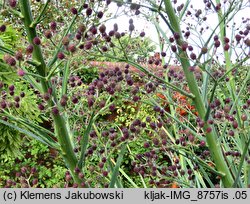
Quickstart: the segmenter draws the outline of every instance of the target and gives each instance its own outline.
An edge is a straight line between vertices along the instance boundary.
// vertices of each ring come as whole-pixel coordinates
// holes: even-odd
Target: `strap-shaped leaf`
[[[78,164],[78,166],[81,170],[85,161],[85,153],[88,145],[89,137],[90,132],[93,124],[94,122],[94,110],[91,116],[87,127],[85,131],[84,132],[84,133],[81,145],[81,153],[80,158]]]
[[[1,123],[18,131],[26,135],[43,143],[54,148],[58,148],[58,146],[56,142],[54,142],[54,144],[48,141],[44,138],[43,138],[39,135],[37,135],[25,129],[21,128],[16,125],[10,123],[6,121],[0,119],[0,123]]]
[[[121,150],[118,157],[116,164],[112,173],[111,180],[109,186],[109,188],[114,188],[114,186],[116,182],[118,183],[120,182],[116,180],[118,180],[119,169],[123,160],[123,157],[126,151],[126,145],[128,144],[124,143],[121,148]]]

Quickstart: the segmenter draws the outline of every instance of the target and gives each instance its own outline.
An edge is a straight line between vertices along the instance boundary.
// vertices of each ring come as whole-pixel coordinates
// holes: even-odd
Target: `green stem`
[[[31,28],[30,26],[33,20],[32,13],[31,14],[30,4],[29,0],[20,0],[19,3],[20,8],[21,12],[24,17],[23,20],[22,18],[27,34],[29,43],[30,43],[34,46],[34,50],[32,56],[33,60],[41,63],[40,65],[36,67],[38,74],[44,77],[46,76],[46,65],[40,46],[33,43],[33,39],[38,36],[35,28]],[[44,91],[47,91],[48,87],[48,86],[45,81],[46,80],[41,80],[42,86]]]
[[[76,167],[78,162],[75,154],[73,150],[73,147],[70,139],[70,135],[68,129],[67,129],[65,120],[63,116],[59,114],[57,115],[53,115],[52,118],[54,122],[55,135],[56,135],[59,143],[61,147],[61,153],[64,160],[72,175],[75,182],[79,184],[81,183],[81,179],[79,179],[78,175],[73,171]],[[37,29],[30,26],[33,21],[32,13],[31,12],[30,1],[28,0],[19,0],[19,4],[21,12],[24,17],[23,21],[26,31],[28,38],[29,43],[33,44],[34,47],[33,56],[32,54],[33,61],[36,61],[40,63],[40,65],[36,67],[38,74],[42,76],[42,77],[46,77],[47,73],[46,69],[46,65],[41,49],[42,48],[38,45],[34,45],[33,43],[33,39],[37,36],[36,30]],[[42,79],[41,82],[43,90],[43,92],[47,92],[50,82],[46,81],[46,79]],[[49,106],[52,107],[55,105],[52,101],[49,101]]]
[[[198,112],[200,117],[204,119],[206,114],[206,110],[196,81],[193,73],[191,73],[188,69],[190,65],[187,54],[183,51],[180,49],[182,42],[182,36],[181,36],[179,40],[177,42],[179,49],[178,47],[179,58],[182,65],[183,70],[187,80],[190,91],[195,97],[193,100],[195,107]],[[220,145],[217,141],[217,139],[214,128],[213,127],[213,131],[211,133],[207,133],[206,136],[207,143],[213,159],[219,172],[222,172],[225,176],[222,177],[222,180],[225,187],[231,187],[233,183],[233,179],[223,155]],[[165,6],[165,10],[168,16],[171,27],[174,31],[182,35],[178,19],[174,11],[172,4],[170,0],[164,0]],[[207,125],[205,125],[205,130],[207,127]]]

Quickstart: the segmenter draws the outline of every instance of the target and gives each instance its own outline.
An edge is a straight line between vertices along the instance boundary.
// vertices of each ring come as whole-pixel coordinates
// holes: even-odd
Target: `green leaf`
[[[124,143],[121,148],[121,150],[118,157],[115,167],[112,174],[111,179],[109,186],[109,188],[114,188],[114,186],[118,178],[119,169],[121,164],[123,160],[123,157],[126,151],[126,143]]]
[[[80,158],[78,162],[78,166],[81,170],[83,166],[85,161],[85,154],[88,144],[89,138],[89,134],[91,130],[92,126],[94,122],[94,110],[91,116],[87,127],[85,131],[84,132],[83,138],[81,144],[81,153]]]
[[[41,142],[49,146],[52,146],[49,143],[40,136],[36,135],[29,131],[19,127],[13,124],[12,124],[0,119],[0,123],[1,123],[14,129],[28,136]]]

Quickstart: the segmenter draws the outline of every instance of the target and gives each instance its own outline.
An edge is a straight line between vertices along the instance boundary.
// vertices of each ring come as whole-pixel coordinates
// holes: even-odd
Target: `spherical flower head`
[[[176,40],[180,39],[180,34],[176,32],[174,34],[175,41]]]
[[[44,34],[47,39],[51,39],[52,37],[52,32],[50,30],[46,30],[44,33]]]
[[[106,29],[106,27],[103,23],[99,28],[100,33],[105,33]]]
[[[206,47],[202,47],[201,52],[202,54],[206,54],[208,52],[208,48]]]
[[[25,74],[24,70],[20,69],[19,68],[17,72],[18,76],[23,77]]]
[[[45,109],[44,105],[42,104],[38,104],[38,109],[42,111],[43,110]]]
[[[184,42],[181,46],[181,49],[184,51],[186,51],[188,47],[188,43]]]
[[[250,38],[247,38],[244,42],[249,48],[250,46]]]
[[[73,7],[71,9],[71,13],[75,15],[78,13],[77,9]]]
[[[27,46],[26,51],[27,54],[31,54],[32,53],[34,49],[33,44],[32,46],[31,44]]]
[[[12,57],[11,57],[7,60],[7,64],[11,66],[15,66],[16,64],[16,60]]]
[[[175,52],[177,51],[177,47],[175,45],[171,45],[171,49],[174,53]]]
[[[68,46],[69,44],[69,38],[70,37],[66,36],[62,39],[62,43],[64,46]]]
[[[54,21],[50,23],[50,29],[53,31],[55,31],[57,26],[57,23]]]
[[[195,53],[191,53],[190,56],[191,59],[194,60],[196,59],[196,57]]]
[[[97,30],[96,26],[91,26],[89,30],[93,35],[96,35],[97,34]]]
[[[15,0],[9,0],[9,6],[13,8],[15,8],[17,4],[17,1]]]
[[[63,97],[60,101],[61,106],[63,106],[63,107],[67,105],[67,100],[64,98]]]
[[[227,42],[224,46],[224,51],[228,51],[230,48],[230,46]]]
[[[140,37],[144,37],[145,36],[145,32],[143,30],[140,34]]]
[[[104,12],[100,11],[97,13],[97,16],[100,20],[103,16],[103,13]]]
[[[1,101],[0,104],[1,108],[4,109],[7,107],[7,103],[5,101]]]
[[[75,37],[77,40],[81,40],[82,35],[80,34],[82,33],[76,33]]]
[[[239,42],[240,42],[241,38],[241,35],[237,34],[235,37],[236,41]]]
[[[204,140],[200,141],[200,145],[199,143],[200,147],[204,147],[206,144],[207,143],[206,142]]]
[[[65,56],[63,52],[59,52],[57,56],[57,58],[62,60],[66,57]]]
[[[40,45],[41,43],[41,42],[40,38],[36,36],[33,40],[33,43],[36,45]]]
[[[16,60],[20,61],[23,60],[23,56],[21,51],[17,51],[15,55]]]
[[[71,44],[68,46],[68,50],[72,53],[74,53],[76,51],[76,47],[75,44]]]
[[[5,32],[6,30],[6,24],[5,26],[4,24],[0,26],[0,32]]]
[[[84,44],[84,49],[88,50],[92,48],[92,43],[89,41]]]
[[[74,96],[72,99],[72,101],[74,104],[78,103],[78,98]]]
[[[119,32],[115,32],[115,36],[118,40],[119,39],[121,38],[121,34]]]
[[[92,9],[91,8],[87,8],[86,11],[86,15],[89,16],[92,14]]]
[[[141,13],[140,10],[136,10],[135,13],[135,15],[139,15]]]
[[[105,46],[103,46],[102,49],[103,52],[107,52],[108,50],[109,49]]]
[[[115,104],[111,104],[109,107],[109,110],[112,112],[114,112],[116,108]]]
[[[220,41],[219,40],[215,40],[214,45],[217,49],[220,45]]]
[[[228,37],[224,37],[224,41],[225,43],[229,43],[229,41],[230,41]]]
[[[58,115],[59,113],[59,109],[57,107],[53,107],[52,110],[52,114],[54,115]]]
[[[174,42],[174,38],[172,37],[169,38],[170,43],[173,43]]]
[[[212,129],[211,127],[207,127],[206,132],[209,133],[213,130]]]

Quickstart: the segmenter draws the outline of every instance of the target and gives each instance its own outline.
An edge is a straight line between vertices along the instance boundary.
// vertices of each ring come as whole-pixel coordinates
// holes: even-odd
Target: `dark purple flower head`
[[[103,52],[107,52],[108,50],[109,49],[105,46],[101,46],[103,47],[101,48]]]
[[[57,107],[53,107],[52,110],[53,115],[58,115],[59,113],[59,109]]]
[[[78,12],[76,8],[74,7],[73,6],[70,10],[72,14],[76,15]]]
[[[180,38],[180,34],[176,32],[175,31],[174,36],[175,40],[178,40]]]
[[[235,38],[238,43],[241,39],[241,37],[238,33],[235,37]]]
[[[21,69],[18,69],[17,73],[19,77],[20,75],[22,78],[25,74],[25,71]]]
[[[65,56],[63,52],[59,52],[57,56],[59,60],[60,58],[61,60],[65,58]]]
[[[184,51],[186,51],[188,47],[188,43],[184,42],[181,46],[181,49]]]
[[[219,40],[215,40],[214,44],[217,49],[220,45],[220,41]]]
[[[224,41],[225,43],[229,43],[229,41],[230,41],[228,37],[224,37]]]
[[[24,91],[23,93],[22,91],[20,94],[20,97],[22,97],[22,99],[25,95]]]
[[[171,49],[174,53],[175,52],[177,51],[177,47],[175,45],[171,45]]]
[[[143,30],[140,34],[140,37],[144,37],[145,36],[145,32]]]
[[[5,101],[1,101],[1,103],[0,104],[2,109],[5,109],[7,107],[7,103]]]
[[[200,147],[204,147],[206,144],[207,143],[206,142],[204,140],[200,141],[200,145],[199,143]]]
[[[92,14],[92,9],[91,8],[87,8],[86,11],[86,15],[89,16]]]
[[[15,55],[16,60],[20,61],[23,60],[23,56],[21,51],[17,51]]]
[[[9,0],[9,3],[10,7],[15,8],[17,4],[17,1],[15,0]]]
[[[50,30],[46,30],[44,33],[45,37],[48,39],[52,38],[52,32]]]
[[[191,53],[190,56],[191,59],[194,60],[196,59],[196,54],[195,53]]]
[[[9,57],[7,61],[7,64],[11,66],[15,66],[16,65],[16,61],[13,57]]]
[[[105,33],[106,29],[106,27],[103,23],[99,28],[100,33]]]
[[[69,38],[70,37],[66,36],[62,39],[62,43],[64,46],[68,46],[69,44]]]
[[[44,110],[45,108],[43,104],[38,104],[38,109],[40,110]]]
[[[214,41],[220,40],[219,39],[218,35],[215,35],[214,37]]]
[[[250,38],[247,38],[244,42],[249,48],[250,46]]]
[[[71,44],[68,46],[68,50],[72,53],[74,53],[76,51],[76,47],[75,44]]]
[[[100,11],[97,13],[97,16],[100,20],[103,16],[103,13],[104,12]]]
[[[10,85],[9,87],[9,91],[14,91],[15,90],[15,86],[14,85]]]
[[[227,42],[224,46],[224,50],[227,51],[229,50],[230,46]]]
[[[112,112],[114,112],[116,108],[115,104],[111,104],[109,107],[109,110]]]
[[[0,32],[5,32],[6,30],[6,24],[5,26],[4,24],[0,26]]]
[[[74,104],[78,103],[78,98],[75,96],[73,96],[72,101]]]
[[[36,45],[40,45],[41,43],[41,42],[40,38],[36,36],[33,40],[33,43]]]
[[[247,115],[246,114],[242,114],[241,117],[242,121],[246,121],[247,119]]]
[[[113,29],[116,33],[118,30],[118,24],[116,22],[113,26]]]
[[[34,48],[32,44],[31,44],[27,46],[26,51],[27,54],[31,54],[33,52]]]
[[[55,31],[57,27],[57,23],[54,21],[50,23],[50,29],[53,31]]]

